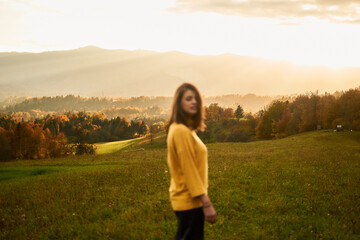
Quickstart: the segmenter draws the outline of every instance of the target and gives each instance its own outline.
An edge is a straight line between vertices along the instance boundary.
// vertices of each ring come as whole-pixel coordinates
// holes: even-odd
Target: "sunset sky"
[[[314,64],[334,67],[353,66],[360,67],[360,1],[343,0],[151,0],[28,0],[0,0],[0,52],[19,51],[39,52],[44,51],[70,49],[91,45],[109,49],[142,49],[160,51],[180,51],[200,55],[208,55],[230,53],[246,56],[257,56],[272,59],[285,59],[299,64],[310,65]]]

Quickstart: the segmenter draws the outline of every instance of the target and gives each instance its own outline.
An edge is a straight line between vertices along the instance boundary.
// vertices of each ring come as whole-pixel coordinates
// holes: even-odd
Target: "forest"
[[[147,106],[150,117],[129,119],[125,117],[120,117],[121,112],[89,112],[83,111],[49,115],[30,121],[14,114],[0,114],[0,160],[19,159],[33,159],[63,156],[73,154],[95,154],[92,143],[107,142],[130,139],[162,131],[168,117],[158,117],[157,113],[161,112],[161,108],[157,106]],[[243,107],[239,105],[235,108],[223,107],[216,103],[205,106],[206,123],[207,127],[204,132],[198,132],[199,137],[206,143],[219,142],[245,142],[266,139],[276,139],[303,132],[324,129],[334,129],[340,124],[342,130],[360,130],[360,87],[337,94],[323,94],[311,93],[300,95],[293,99],[275,100],[261,110],[254,114],[244,111]],[[135,111],[133,108],[123,107],[129,111]]]
[[[171,107],[172,97],[160,97],[162,96],[153,97],[143,96],[127,98],[113,97],[89,97],[89,98],[72,95],[62,96],[51,97],[49,96],[31,98],[17,97],[10,97],[0,101],[0,112],[1,112],[28,120],[34,120],[38,118],[43,118],[50,114],[54,114],[58,115],[66,113],[68,111],[80,111],[105,113],[107,118],[111,118],[119,116],[131,119],[138,117],[153,117],[155,116],[165,118],[168,116]],[[240,95],[238,94],[232,94],[214,97],[204,97],[205,105],[209,105],[212,103],[217,103],[222,106],[233,107],[240,105],[246,110],[255,112],[272,101],[275,97],[263,96],[257,96],[253,94]]]
[[[303,132],[324,129],[334,129],[340,124],[342,130],[360,130],[360,88],[347,90],[341,94],[334,95],[328,94],[320,95],[316,93],[311,93],[300,95],[290,101],[275,100],[263,109],[254,114],[248,113],[244,113],[241,107],[235,110],[231,108],[223,108],[215,104],[211,104],[206,110],[206,122],[207,127],[205,131],[197,134],[206,142],[244,142],[259,139],[276,139]]]
[[[73,154],[81,155],[87,153],[94,154],[95,150],[92,143],[99,142],[106,142],[122,140],[143,136],[148,132],[148,126],[141,120],[136,121],[118,117],[108,120],[104,114],[80,112],[74,113],[69,113],[64,115],[50,116],[43,119],[38,119],[32,122],[28,122],[17,119],[4,114],[0,115],[0,145],[1,143],[0,154],[2,160],[22,158],[29,159],[33,159],[51,157],[58,157]]]

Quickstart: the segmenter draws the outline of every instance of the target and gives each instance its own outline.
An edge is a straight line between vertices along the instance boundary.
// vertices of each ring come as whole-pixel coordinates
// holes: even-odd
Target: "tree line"
[[[235,112],[233,108],[221,108],[218,104],[214,103],[209,105],[210,106],[205,108],[206,121],[205,119],[206,128],[204,132],[198,132],[199,137],[206,143],[219,142],[245,142],[249,141],[254,140],[256,123],[257,121],[251,113],[245,113],[243,108],[239,104],[235,110]]]
[[[128,107],[144,109],[154,106],[158,106],[164,108],[170,108],[172,99],[171,97],[150,97],[144,96],[127,98],[93,97],[89,97],[89,98],[72,95],[64,95],[51,97],[49,96],[30,98],[24,100],[24,101],[15,103],[8,106],[3,109],[3,112],[9,113],[14,112],[30,112],[35,109],[37,109],[46,112],[77,111],[94,111],[98,112],[104,109],[115,108],[126,108]]]
[[[334,129],[338,125],[347,130],[360,130],[360,88],[355,88],[341,93],[320,95],[316,93],[311,93],[300,95],[290,100],[276,100],[263,109],[254,114],[245,112],[239,104],[236,109],[230,108],[224,108],[214,103],[205,108],[206,122],[207,127],[204,132],[198,132],[199,137],[206,143],[215,142],[245,142],[260,139],[270,139],[286,137],[293,134],[320,129]],[[44,118],[26,122],[22,118],[12,115],[0,114],[0,159],[56,157],[71,154],[93,153],[94,149],[86,145],[100,142],[106,142],[129,139],[145,135],[149,133],[152,140],[156,133],[163,130],[165,118],[148,118],[129,120],[124,117],[115,117],[110,119],[103,113],[91,113],[83,111],[76,113],[69,112],[58,115],[49,115]],[[148,110],[154,112],[161,111],[161,108],[149,107]],[[134,111],[130,107],[127,111]]]
[[[311,131],[319,129],[334,129],[339,125],[346,130],[360,130],[360,88],[355,88],[341,93],[320,95],[316,93],[311,93],[300,95],[290,101],[288,100],[278,100],[274,101],[266,107],[255,114],[245,113],[239,105],[235,111],[231,108],[223,108],[216,104],[212,104],[208,107],[205,107],[206,117],[205,123],[207,127],[204,132],[199,132],[198,135],[204,142],[245,142],[260,139],[269,139],[280,138],[307,131]]]
[[[172,102],[172,97],[167,97],[159,96],[155,97],[143,96],[127,98],[113,97],[89,97],[89,98],[72,95],[62,96],[49,96],[29,98],[10,98],[0,103],[0,109],[3,113],[12,114],[16,116],[20,116],[30,121],[38,118],[42,118],[49,114],[63,114],[68,111],[104,112],[109,119],[118,116],[130,118],[139,117],[146,117],[159,116],[169,114],[169,110]],[[247,109],[257,110],[270,102],[274,98],[267,96],[257,96],[253,94],[241,95],[232,94],[213,97],[204,97],[205,104],[217,103],[222,106],[234,107],[240,104]]]
[[[0,155],[1,160],[13,159],[20,158],[31,159],[51,157],[57,157],[71,154],[94,153],[93,143],[115,141],[129,139],[146,135],[150,128],[141,120],[133,120],[129,121],[128,119],[119,117],[111,119],[107,119],[104,114],[95,113],[93,114],[84,112],[74,113],[69,113],[63,115],[51,116],[50,115],[43,119],[38,119],[32,122],[25,122],[20,119],[3,114],[0,115]]]
[[[316,93],[312,93],[298,96],[293,102],[285,101],[275,101],[267,108],[259,112],[258,123],[255,130],[256,132],[256,136],[260,139],[266,139],[279,138],[307,131],[310,131],[318,129],[334,129],[337,125],[341,125],[343,129],[352,130],[360,130],[360,88],[350,89],[337,97],[331,94],[327,94],[320,96]]]

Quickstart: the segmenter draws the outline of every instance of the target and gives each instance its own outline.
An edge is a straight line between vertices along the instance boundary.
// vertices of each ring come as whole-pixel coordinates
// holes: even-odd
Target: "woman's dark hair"
[[[195,130],[199,130],[204,131],[205,127],[206,127],[204,123],[205,117],[202,98],[198,89],[193,85],[189,83],[184,83],[178,87],[175,93],[173,100],[170,118],[165,127],[166,132],[168,133],[170,125],[174,122],[183,124]],[[184,94],[186,90],[191,90],[195,92],[197,105],[198,110],[196,114],[192,115],[191,119],[188,119],[188,115],[184,111],[181,106],[181,101]]]

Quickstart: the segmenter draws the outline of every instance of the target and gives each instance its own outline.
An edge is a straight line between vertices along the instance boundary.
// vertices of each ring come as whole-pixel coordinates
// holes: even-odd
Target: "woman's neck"
[[[191,129],[194,130],[194,120],[190,117],[188,117],[185,121],[186,125]]]

